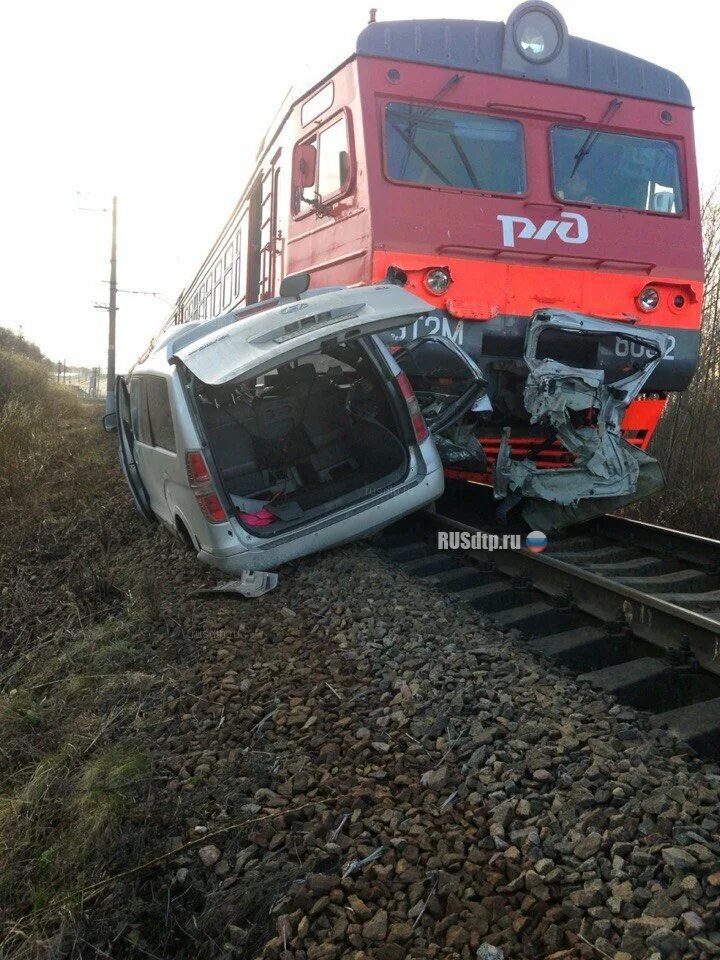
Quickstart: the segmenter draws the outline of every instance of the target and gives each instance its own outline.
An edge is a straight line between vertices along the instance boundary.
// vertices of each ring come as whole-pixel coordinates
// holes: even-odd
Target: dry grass
[[[720,539],[720,195],[715,194],[706,199],[703,210],[705,285],[700,358],[697,371],[690,387],[685,393],[672,396],[648,451],[658,459],[665,473],[667,484],[663,494],[626,511],[630,516]]]
[[[0,534],[0,756],[0,956],[20,959],[70,955],[76,950],[83,911],[76,892],[146,856],[158,825],[145,823],[138,800],[147,790],[151,769],[147,745],[138,741],[133,725],[138,715],[159,693],[163,681],[145,638],[158,629],[161,613],[155,584],[129,562],[143,529],[132,514],[116,462],[115,440],[101,432],[101,405],[83,402],[37,375],[31,361],[14,357],[0,368],[0,376],[12,375],[17,394],[0,405]]]
[[[37,506],[37,484],[53,459],[63,456],[63,448],[58,442],[60,433],[84,415],[84,419],[97,416],[98,406],[90,403],[84,404],[70,391],[53,383],[49,378],[46,365],[19,354],[10,354],[0,349],[0,520],[0,524],[15,522],[20,514]]]
[[[18,400],[29,406],[38,403],[43,403],[51,392],[51,383],[49,379],[49,369],[47,364],[32,359],[20,353],[12,353],[0,347],[0,407],[4,406],[9,400]]]

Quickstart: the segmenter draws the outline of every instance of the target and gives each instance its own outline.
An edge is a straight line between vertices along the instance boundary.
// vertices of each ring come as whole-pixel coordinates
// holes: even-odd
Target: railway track
[[[509,533],[513,528],[498,528],[491,518],[486,491],[469,492],[451,485],[435,511],[390,529],[378,542],[386,557],[413,576],[423,578],[486,616],[497,627],[523,637],[531,648],[617,698],[622,704],[652,713],[651,723],[665,726],[703,755],[720,759],[720,542],[622,518],[606,517],[551,540],[545,552],[533,554],[525,550],[438,550],[438,532]]]

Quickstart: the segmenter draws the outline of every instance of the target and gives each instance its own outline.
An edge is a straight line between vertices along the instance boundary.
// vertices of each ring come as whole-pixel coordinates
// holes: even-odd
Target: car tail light
[[[421,411],[417,398],[408,378],[404,372],[400,372],[395,379],[406,403],[411,417],[413,428],[417,442],[421,443],[428,437],[429,433],[426,423]]]
[[[203,453],[199,450],[191,450],[186,453],[186,467],[190,486],[196,489],[195,498],[204,517],[211,523],[221,523],[227,520],[226,512],[218,495],[213,488],[212,481]]]
[[[226,521],[227,517],[223,506],[219,498],[215,492],[205,494],[196,494],[196,499],[202,513],[209,522],[218,523]]]
[[[202,452],[198,450],[191,450],[186,453],[186,465],[189,483],[194,487],[210,482],[211,478]]]

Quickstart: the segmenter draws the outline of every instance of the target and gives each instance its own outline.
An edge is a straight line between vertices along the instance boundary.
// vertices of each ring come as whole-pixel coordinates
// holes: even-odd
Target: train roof
[[[496,74],[690,106],[692,98],[685,82],[673,72],[637,57],[604,45],[569,35],[562,17],[550,4],[531,0],[514,10],[506,24],[501,22],[443,19],[372,22],[359,35],[356,47],[357,55],[444,66],[450,68]],[[533,62],[522,52],[516,30],[527,15],[544,16],[553,21],[561,38],[555,54],[541,62]]]

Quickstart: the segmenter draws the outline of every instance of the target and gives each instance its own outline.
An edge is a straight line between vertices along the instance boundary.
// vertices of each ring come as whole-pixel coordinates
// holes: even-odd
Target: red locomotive
[[[428,301],[427,319],[395,336],[400,345],[426,333],[449,336],[477,361],[488,381],[489,404],[477,433],[491,467],[509,425],[512,456],[531,454],[540,469],[573,464],[573,454],[554,437],[531,425],[522,401],[523,349],[529,317],[547,307],[668,333],[670,346],[621,421],[624,439],[645,450],[670,392],[686,389],[697,362],[703,281],[700,214],[690,95],[683,81],[668,70],[602,45],[570,36],[561,15],[549,4],[532,0],[516,8],[506,23],[451,20],[370,23],[358,37],[356,52],[289,106],[260,146],[255,173],[196,276],[179,298],[172,322],[199,320],[276,296],[283,277],[309,271],[312,286],[368,284],[389,277]],[[614,350],[631,367],[647,348],[618,336]],[[489,471],[476,469],[449,474],[487,480]]]

